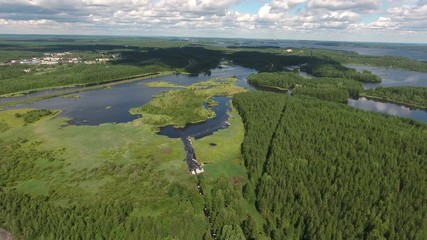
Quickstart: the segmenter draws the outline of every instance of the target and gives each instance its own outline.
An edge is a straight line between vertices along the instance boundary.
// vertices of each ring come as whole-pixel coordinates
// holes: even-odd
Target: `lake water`
[[[365,89],[369,89],[374,88],[380,86],[387,87],[408,86],[427,87],[427,73],[404,70],[388,68],[369,66],[348,64],[347,67],[353,68],[360,72],[366,70],[370,71],[375,74],[381,77],[382,82],[378,83],[365,83],[364,86]]]
[[[348,99],[348,105],[356,108],[372,112],[382,113],[387,115],[396,116],[407,118],[415,120],[422,122],[427,122],[427,111],[422,110],[418,109],[412,109],[408,107],[394,104],[390,103],[370,100],[363,97],[358,99]]]
[[[54,89],[48,90],[44,90],[33,92],[19,96],[7,97],[0,97],[0,104],[6,103],[8,102],[21,100],[44,96],[52,94],[61,93],[72,92],[70,91],[76,90],[81,88],[83,87],[72,87],[68,88]]]
[[[15,107],[8,108],[31,108],[60,109],[64,111],[58,116],[71,118],[71,124],[80,125],[96,125],[113,122],[120,123],[131,122],[140,116],[129,114],[129,109],[141,106],[149,102],[154,95],[164,91],[171,90],[171,88],[154,88],[146,86],[144,83],[158,81],[165,81],[179,85],[188,86],[194,83],[211,79],[217,77],[235,76],[239,79],[237,85],[248,88],[252,88],[247,84],[247,77],[251,74],[256,72],[255,70],[238,66],[226,67],[211,70],[211,76],[201,75],[197,76],[179,75],[171,75],[114,85],[110,88],[106,89],[98,89],[77,93],[81,98],[67,98],[57,97],[43,100],[30,104],[20,104]],[[209,120],[206,123],[190,125],[179,132],[187,133],[196,136],[206,135],[219,129],[226,124],[229,98],[215,98],[219,105],[213,109],[217,114],[216,118]],[[161,131],[166,135],[170,134],[173,137],[177,137],[178,131],[170,127]]]
[[[367,70],[381,77],[382,82],[378,83],[365,83],[363,88],[368,89],[375,88],[380,86],[385,87],[411,86],[420,87],[427,87],[427,73],[425,73],[395,69],[370,66],[356,65],[349,65],[351,64],[345,66],[361,71]],[[414,109],[404,106],[391,103],[367,99],[362,97],[356,100],[352,99],[348,99],[348,105],[354,107],[368,111],[381,113],[394,116],[398,116],[423,122],[427,122],[427,111],[420,109]]]
[[[421,61],[427,61],[427,52],[420,50],[414,50],[399,48],[377,47],[364,47],[342,46],[330,46],[319,44],[300,44],[299,47],[316,48],[326,49],[333,50],[339,50],[356,52],[361,55],[376,56],[396,56],[409,58]]]
[[[219,41],[214,45],[238,47],[266,47],[289,48],[313,48],[333,50],[352,51],[361,55],[380,56],[396,56],[409,58],[421,61],[427,61],[427,53],[425,50],[427,44],[406,44],[384,43],[370,44],[366,45],[365,43],[338,42],[320,41],[310,41],[288,40],[253,40],[247,39],[245,40],[239,40]]]

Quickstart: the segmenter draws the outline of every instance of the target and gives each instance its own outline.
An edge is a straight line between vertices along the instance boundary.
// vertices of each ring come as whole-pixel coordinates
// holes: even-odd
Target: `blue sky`
[[[243,1],[239,2],[229,8],[231,9],[229,10],[236,11],[243,13],[256,14],[261,7],[266,3],[270,2],[272,1],[265,1],[264,3],[261,1],[253,0],[249,0],[247,1]]]
[[[427,0],[66,0],[0,0],[0,34],[58,34],[164,36],[258,38],[351,41],[410,42],[427,43]]]

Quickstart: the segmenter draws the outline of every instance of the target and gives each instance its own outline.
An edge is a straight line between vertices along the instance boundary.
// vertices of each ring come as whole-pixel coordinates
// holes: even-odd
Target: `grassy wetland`
[[[200,160],[206,164],[207,174],[201,178],[204,188],[208,191],[204,197],[198,195],[195,177],[188,173],[184,150],[180,140],[158,135],[153,131],[160,126],[174,124],[185,124],[210,118],[210,107],[215,106],[213,96],[229,96],[245,89],[235,86],[237,79],[232,77],[211,80],[161,94],[146,105],[155,110],[149,113],[140,110],[143,118],[124,124],[104,124],[97,126],[70,126],[65,118],[55,118],[60,111],[17,109],[0,112],[0,148],[3,153],[1,157],[0,200],[4,208],[0,208],[0,225],[12,233],[16,237],[26,239],[43,238],[54,239],[59,237],[164,239],[172,236],[189,239],[201,239],[210,236],[207,220],[203,212],[204,206],[212,207],[214,198],[223,191],[236,197],[228,208],[235,213],[249,213],[250,206],[245,203],[239,190],[247,180],[244,166],[240,153],[240,145],[243,140],[244,129],[237,111],[232,110],[228,128],[202,139],[193,141]],[[32,211],[36,206],[43,212],[30,221],[25,211]],[[219,235],[224,224],[218,222],[224,217],[217,217],[217,229]],[[50,219],[51,223],[40,226],[42,219]],[[247,217],[238,217],[237,223],[244,221]],[[188,116],[191,118],[174,118],[169,116]],[[171,112],[179,106],[181,113]],[[211,212],[218,211],[222,206],[216,206]],[[19,213],[13,213],[18,209],[27,209]],[[61,226],[57,228],[56,222],[60,222]]]
[[[181,128],[188,124],[203,122],[216,116],[214,111],[210,108],[218,104],[211,98],[215,96],[230,96],[240,92],[247,91],[244,89],[235,85],[237,79],[233,77],[227,78],[217,78],[207,81],[193,84],[187,87],[163,82],[152,82],[146,85],[153,87],[170,87],[170,85],[176,88],[184,88],[181,90],[171,90],[157,95],[148,103],[138,108],[131,109],[130,113],[142,115],[141,121],[143,124],[152,126],[156,128],[162,127],[168,125],[173,125],[176,127]]]
[[[28,109],[20,109],[0,112],[0,147],[2,151],[1,162],[1,187],[0,198],[2,202],[0,224],[18,237],[26,239],[42,237],[55,238],[59,236],[82,237],[139,237],[143,239],[163,239],[169,236],[180,236],[189,239],[199,239],[206,235],[207,222],[203,213],[203,199],[198,195],[194,177],[188,174],[184,150],[180,140],[157,135],[136,123],[120,124],[104,124],[100,126],[67,126],[66,119],[58,118],[52,120],[52,115],[43,117],[29,124],[16,114],[24,115],[34,110]],[[206,168],[210,173],[206,175],[206,184],[214,186],[217,179],[221,177],[239,179],[235,187],[241,186],[244,182],[245,171],[240,155],[239,147],[243,137],[243,127],[237,112],[233,112],[230,127],[202,140],[195,141],[195,147],[200,154],[199,159],[207,163]],[[29,221],[21,213],[13,214],[15,207],[28,210],[33,208],[36,203],[41,211],[49,211],[48,215],[37,215],[37,219]],[[45,217],[55,222],[68,222],[80,230],[76,232],[66,225],[59,227],[49,224],[39,225],[39,221]],[[117,216],[120,220],[114,226],[114,231],[109,230],[103,231],[101,225],[110,223]],[[90,208],[95,205],[99,206],[92,211],[82,212],[72,210]],[[88,231],[88,227],[98,229],[100,232]],[[83,225],[79,223],[83,217],[87,220]],[[191,233],[181,230],[191,228]],[[131,225],[135,232],[127,230]],[[228,138],[227,144],[223,141],[224,137]],[[113,211],[106,216],[105,211]],[[11,221],[11,216],[18,220]],[[208,144],[216,143],[215,147]]]

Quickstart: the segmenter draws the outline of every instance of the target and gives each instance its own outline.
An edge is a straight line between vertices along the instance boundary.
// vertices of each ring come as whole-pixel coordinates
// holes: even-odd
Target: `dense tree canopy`
[[[314,76],[319,77],[343,78],[352,79],[357,81],[366,82],[381,82],[381,78],[378,76],[368,71],[358,72],[354,69],[348,68],[338,63],[333,62],[329,63],[325,62],[321,62],[319,63],[313,63],[302,66],[302,70]]]
[[[410,87],[407,86],[403,87],[389,87],[385,88],[383,87],[379,87],[374,89],[370,89],[363,92],[363,96],[365,96],[382,99],[383,100],[397,102],[414,106],[422,107],[423,108],[427,108],[427,88],[423,87]]]
[[[248,82],[256,86],[277,88],[285,91],[289,89],[292,90],[292,94],[298,96],[310,96],[325,100],[340,102],[346,103],[348,98],[351,96],[358,96],[359,92],[363,89],[361,83],[354,80],[339,78],[304,78],[295,73],[289,72],[276,72],[274,73],[260,73],[251,75],[248,80]]]
[[[427,126],[411,121],[364,112],[337,104],[308,98],[304,99],[263,92],[253,92],[235,95],[234,100],[244,120],[247,133],[242,147],[243,155],[247,165],[255,193],[257,210],[267,219],[263,230],[273,239],[376,239],[380,238],[397,239],[423,239],[427,233],[427,209],[425,205],[427,198],[427,137]]]

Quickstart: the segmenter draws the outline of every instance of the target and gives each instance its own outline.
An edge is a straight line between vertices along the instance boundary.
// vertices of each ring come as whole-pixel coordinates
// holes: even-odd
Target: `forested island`
[[[289,72],[281,72],[277,73],[261,73],[249,76],[248,82],[257,86],[269,88],[275,88],[281,90],[290,91],[289,93],[296,96],[309,96],[316,97],[320,99],[346,103],[348,98],[351,96],[358,96],[359,92],[363,90],[361,83],[352,79],[340,78],[304,78],[295,73]]]
[[[245,239],[424,239],[427,234],[427,124],[418,121],[359,110],[347,105],[347,100],[361,96],[426,109],[426,87],[379,87],[364,90],[365,83],[380,84],[381,78],[369,71],[359,72],[344,65],[351,63],[397,68],[427,72],[427,63],[404,58],[363,56],[352,52],[302,48],[295,49],[264,47],[218,46],[208,41],[192,41],[176,39],[85,37],[70,39],[30,38],[15,42],[9,38],[0,38],[0,94],[10,102],[0,102],[0,193],[0,227],[17,239]],[[91,125],[84,121],[74,123],[67,107],[54,108],[60,104],[79,103],[74,111],[107,118],[112,116],[114,108],[125,108],[120,114],[129,116],[120,122],[109,121]],[[181,137],[188,137],[200,163],[204,164],[205,172],[197,177],[188,173],[185,150],[181,141]],[[186,126],[200,127],[216,118],[219,104],[224,110],[225,119],[220,126],[205,126],[210,134],[186,135]],[[175,137],[162,134],[165,128],[172,128],[181,135]],[[45,102],[46,109],[37,107],[41,99]],[[51,64],[38,64],[39,58]]]
[[[427,109],[427,88],[413,87],[389,87],[385,88],[383,87],[379,87],[374,89],[365,90],[361,95],[369,98],[375,98],[381,100],[400,103],[415,107]]]

